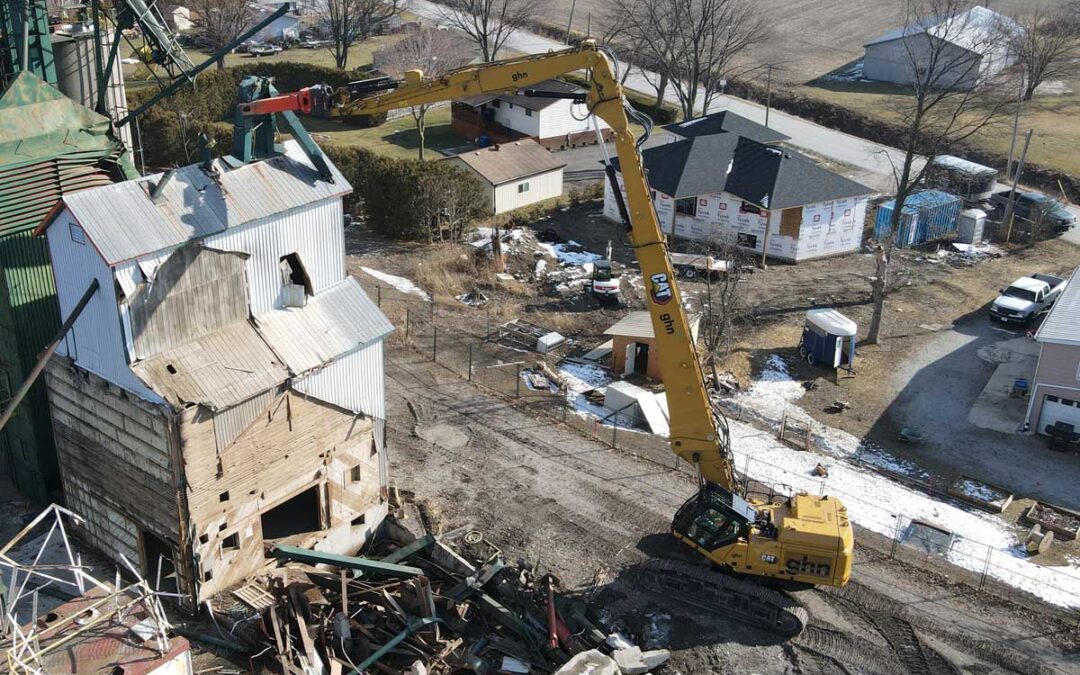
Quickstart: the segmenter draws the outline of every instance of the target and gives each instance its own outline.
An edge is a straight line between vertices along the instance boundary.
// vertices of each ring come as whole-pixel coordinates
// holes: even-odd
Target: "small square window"
[[[1055,403],[1060,401],[1059,397],[1052,395],[1048,395],[1045,399],[1049,402],[1055,402]]]
[[[361,467],[360,465],[356,465],[350,468],[350,481],[354,483],[360,482],[362,480]]]
[[[533,111],[530,109],[525,108],[525,115],[529,117],[533,116]]]
[[[219,502],[224,502],[229,501],[230,497],[229,492],[225,491],[219,494]]]
[[[519,194],[529,192],[530,186],[528,182],[523,182],[518,185],[518,190],[517,190]]]
[[[723,211],[727,211],[727,203],[723,202],[722,201],[719,205],[719,209]]]
[[[239,537],[238,533],[233,533],[222,540],[221,548],[222,547],[222,552],[239,550],[240,547],[239,542]]]
[[[204,583],[212,580],[213,576],[212,571],[208,568],[204,569],[202,575]]]
[[[69,223],[69,232],[71,240],[75,243],[81,245],[86,245],[86,237],[85,232],[81,226],[75,223]]]

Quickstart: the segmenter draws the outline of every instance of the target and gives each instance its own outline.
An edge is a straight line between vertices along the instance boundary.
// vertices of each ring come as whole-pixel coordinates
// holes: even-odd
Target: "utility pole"
[[[591,28],[591,12],[587,14],[587,37],[592,37]]]
[[[767,64],[767,97],[765,119],[764,126],[768,128],[771,105],[771,76],[773,68],[773,64]]]
[[[1006,244],[1010,241],[1011,235],[1014,205],[1018,182],[1025,164],[1026,156],[1033,133],[1033,129],[1029,129],[1026,135],[1025,142],[1016,171],[1003,219],[1002,223],[1007,223],[1007,228]]]
[[[1011,140],[1005,177],[1007,181],[1011,177],[1012,173],[1014,154],[1017,138],[1019,117],[1021,113],[1023,104],[1024,76],[1022,72],[1019,78],[1017,100],[1014,115]]]
[[[563,44],[569,45],[570,36],[572,27],[572,23],[576,7],[576,0],[573,0],[569,16],[565,39]]]

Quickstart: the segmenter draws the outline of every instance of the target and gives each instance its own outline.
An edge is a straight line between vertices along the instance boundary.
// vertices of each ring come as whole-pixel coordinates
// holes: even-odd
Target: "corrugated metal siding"
[[[305,377],[294,380],[292,386],[294,390],[351,411],[365,414],[378,419],[385,419],[385,399],[383,341],[377,340],[334,361],[322,369]]]
[[[366,294],[354,278],[348,277],[338,284],[309,298],[306,307],[280,309],[258,316],[255,321],[260,333],[293,374],[301,374],[324,364],[373,340],[382,338],[393,331],[393,326]]]
[[[33,237],[31,232],[24,231],[0,238],[0,265],[3,269],[14,325],[19,335],[21,364],[27,372],[36,362],[37,356],[60,326],[59,311],[46,242],[42,239]]]
[[[48,245],[51,254],[61,316],[68,316],[94,278],[98,279],[100,287],[59,347],[58,352],[74,359],[79,366],[91,371],[145,399],[155,402],[164,402],[137,379],[128,365],[112,273],[90,243],[78,244],[71,240],[69,225],[75,223],[66,211],[59,215],[52,227],[48,228]]]
[[[248,253],[250,257],[246,264],[251,314],[256,317],[277,307],[283,306],[282,283],[279,266],[280,258],[290,253],[297,253],[310,278],[315,295],[346,277],[343,229],[343,209],[341,199],[334,198],[257,221],[207,238],[203,243],[210,248]]]
[[[221,173],[217,181],[210,179],[198,164],[178,169],[163,189],[161,203],[152,202],[147,191],[149,186],[162,178],[159,174],[140,181],[129,181],[64,196],[64,200],[108,263],[114,264],[174,247],[190,239],[199,238],[266,219],[318,202],[330,200],[340,202],[340,197],[351,192],[351,186],[331,163],[335,183],[321,180],[295,141],[285,143],[286,155],[231,169],[219,163]]]
[[[213,418],[216,443],[218,453],[222,452],[257,419],[266,412],[278,395],[280,389],[276,387],[232,407],[217,412]]]

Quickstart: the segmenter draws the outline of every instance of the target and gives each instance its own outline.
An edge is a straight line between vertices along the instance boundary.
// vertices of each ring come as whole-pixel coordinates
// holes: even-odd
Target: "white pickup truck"
[[[1067,283],[1065,279],[1053,275],[1034,274],[1017,279],[1002,291],[999,297],[995,299],[990,308],[991,320],[1007,323],[1026,324],[1042,312],[1050,308],[1063,291]]]
[[[678,276],[688,279],[693,279],[699,277],[706,278],[710,276],[715,277],[727,272],[727,261],[714,258],[712,256],[697,254],[675,253],[673,252],[669,254],[671,262]]]

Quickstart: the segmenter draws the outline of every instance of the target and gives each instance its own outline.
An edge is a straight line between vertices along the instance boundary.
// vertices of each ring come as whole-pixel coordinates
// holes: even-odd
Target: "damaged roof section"
[[[287,371],[249,322],[243,321],[191,340],[149,359],[133,364],[132,369],[145,383],[176,408],[189,404],[202,404],[213,410],[226,408],[274,387],[289,378]]]
[[[332,165],[333,184],[319,179],[317,171],[295,140],[284,143],[285,155],[233,168],[220,159],[214,162],[217,178],[212,178],[201,165],[192,165],[142,179],[109,185],[95,190],[65,195],[60,199],[82,227],[106,263],[111,265],[180,245],[189,240],[202,238],[323,200],[348,194],[352,188],[339,170]],[[39,232],[48,226],[51,216],[39,228]],[[149,195],[160,190],[155,202]]]
[[[305,307],[289,307],[273,310],[254,319],[259,332],[292,373],[296,375],[314,369],[358,347],[389,335],[393,330],[393,326],[366,294],[354,278],[348,277],[339,283],[308,299]]]

